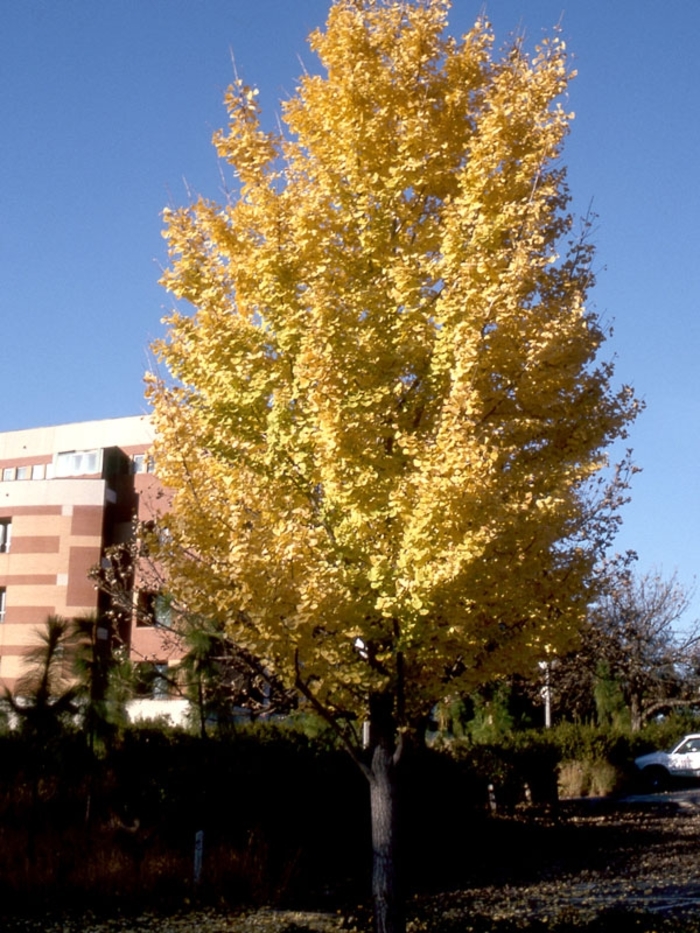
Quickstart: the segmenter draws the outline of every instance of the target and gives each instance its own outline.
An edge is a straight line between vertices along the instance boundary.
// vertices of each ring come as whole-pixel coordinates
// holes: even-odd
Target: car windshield
[[[686,754],[700,751],[700,738],[695,737],[691,739],[684,739],[674,747],[671,751],[677,753],[681,753]]]

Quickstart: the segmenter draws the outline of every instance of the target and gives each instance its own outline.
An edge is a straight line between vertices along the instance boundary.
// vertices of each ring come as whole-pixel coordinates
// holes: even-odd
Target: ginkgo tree
[[[194,310],[174,310],[154,351],[168,374],[148,377],[157,433],[155,467],[174,497],[159,537],[159,552],[177,601],[208,618],[222,620],[233,639],[332,721],[370,781],[373,819],[375,910],[379,930],[401,928],[394,869],[396,776],[402,748],[438,699],[508,673],[525,672],[570,642],[590,600],[596,562],[614,534],[619,490],[602,483],[608,447],[625,432],[638,407],[629,387],[614,388],[612,365],[597,357],[606,333],[585,300],[593,280],[585,223],[576,231],[560,155],[570,118],[564,105],[569,71],[564,44],[555,33],[530,52],[519,38],[496,56],[490,26],[482,18],[461,40],[448,36],[448,0],[337,0],[309,43],[320,61],[319,74],[305,74],[284,108],[279,132],[263,129],[255,90],[238,78],[227,93],[228,127],[213,138],[218,153],[235,175],[234,194],[223,204],[204,199],[165,214],[170,263],[162,284]],[[369,722],[369,749],[362,750],[361,723]]]

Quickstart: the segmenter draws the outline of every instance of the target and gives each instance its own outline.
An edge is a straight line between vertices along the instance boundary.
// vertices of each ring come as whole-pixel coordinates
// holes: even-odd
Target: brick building
[[[126,541],[133,532],[133,518],[146,519],[151,516],[161,487],[149,469],[147,454],[153,434],[147,415],[0,433],[0,683],[11,688],[22,672],[22,657],[49,615],[73,617],[104,611],[106,597],[97,591],[87,572],[100,563],[106,547]],[[129,644],[133,660],[158,666],[176,663],[173,642],[158,627],[138,624],[135,618],[125,620],[121,638]]]

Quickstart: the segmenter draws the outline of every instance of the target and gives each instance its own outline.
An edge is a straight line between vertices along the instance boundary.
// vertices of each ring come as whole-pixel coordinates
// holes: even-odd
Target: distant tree
[[[519,39],[499,58],[493,58],[491,29],[482,20],[460,42],[445,35],[448,0],[338,0],[310,43],[326,73],[304,76],[283,111],[286,137],[261,129],[255,91],[238,79],[228,93],[229,126],[214,142],[237,176],[235,194],[223,205],[201,199],[188,208],[165,212],[171,264],[162,281],[176,299],[194,305],[194,316],[174,311],[156,351],[173,380],[151,379],[157,473],[174,495],[158,551],[176,601],[225,626],[233,641],[298,692],[333,724],[368,780],[372,808],[375,914],[380,932],[402,928],[395,859],[398,768],[407,737],[421,727],[437,700],[514,672],[531,671],[541,657],[569,643],[592,597],[593,568],[613,535],[618,494],[596,487],[612,440],[622,436],[638,408],[630,389],[612,390],[612,365],[595,360],[606,335],[584,300],[593,280],[590,243],[573,233],[561,152],[570,119],[561,104],[569,79],[563,43],[546,38],[531,56]],[[369,721],[369,750],[362,750],[361,721]]]
[[[553,672],[555,703],[561,711],[580,719],[597,718],[600,723],[622,722],[625,717],[635,732],[653,715],[675,707],[700,703],[700,622],[685,619],[693,593],[680,583],[675,572],[669,579],[654,571],[637,576],[628,564],[605,575],[604,585],[580,633],[580,644],[577,650],[559,662]]]
[[[656,571],[637,576],[626,570],[612,579],[593,610],[592,623],[599,641],[601,653],[609,665],[610,673],[619,683],[629,709],[632,730],[638,730],[650,716],[674,706],[700,701],[700,681],[698,669],[700,640],[700,624],[697,620],[681,625],[693,594],[678,581],[676,573],[666,579]]]
[[[530,680],[510,676],[485,685],[468,696],[448,696],[434,708],[430,728],[437,731],[437,738],[448,741],[457,738],[468,738],[476,742],[492,742],[515,731],[532,728],[541,705],[538,687]]]
[[[603,657],[595,666],[592,682],[597,722],[601,726],[610,726],[618,728],[624,728],[630,725],[629,709],[626,704],[624,692],[618,678],[612,673],[609,661]]]

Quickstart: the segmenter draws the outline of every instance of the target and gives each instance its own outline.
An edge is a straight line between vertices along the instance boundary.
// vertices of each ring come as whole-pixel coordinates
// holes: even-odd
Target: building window
[[[3,623],[5,621],[6,601],[6,587],[0,587],[0,623]]]
[[[146,454],[135,454],[132,458],[132,471],[134,474],[147,473],[153,473],[153,460]]]
[[[163,699],[168,697],[170,691],[170,687],[168,675],[168,664],[155,664],[154,669],[153,686],[152,695],[154,699]]]
[[[11,541],[12,523],[11,519],[8,518],[4,519],[0,519],[0,553],[9,553]]]
[[[101,472],[101,461],[99,448],[93,450],[60,452],[56,455],[55,477],[63,477],[89,475]]]
[[[137,696],[145,698],[160,699],[168,698],[170,691],[170,679],[168,675],[168,663],[158,663],[142,662],[136,665],[136,675],[135,692]]]
[[[16,471],[15,467],[9,467],[3,469],[2,473],[2,477],[3,481],[13,481],[15,478]]]
[[[30,478],[31,468],[28,466],[21,466],[17,468],[16,475],[16,480],[27,480]]]
[[[37,464],[32,466],[32,474],[31,476],[32,480],[43,480],[45,477],[46,469],[44,464]]]
[[[172,623],[171,597],[165,594],[151,591],[142,590],[138,592],[136,624],[140,627],[156,626],[170,628]]]

